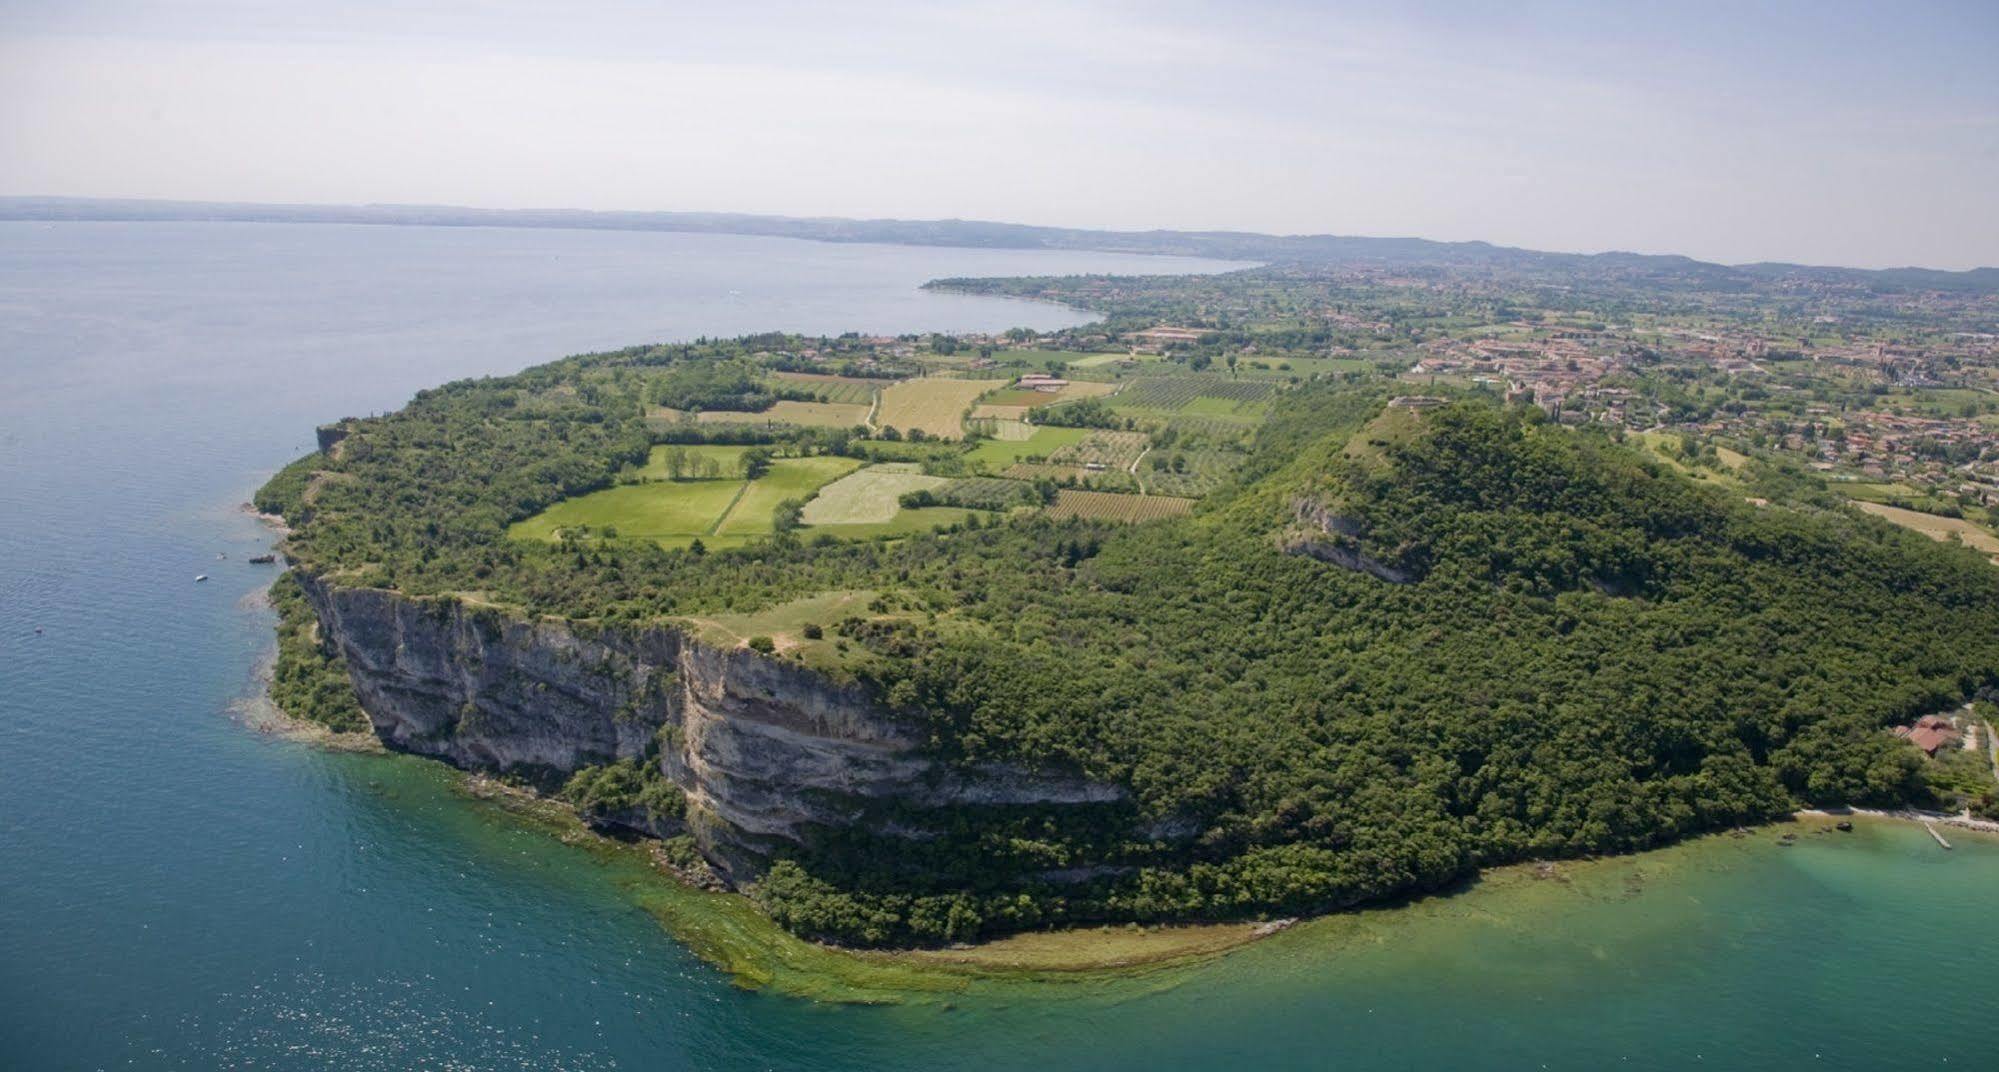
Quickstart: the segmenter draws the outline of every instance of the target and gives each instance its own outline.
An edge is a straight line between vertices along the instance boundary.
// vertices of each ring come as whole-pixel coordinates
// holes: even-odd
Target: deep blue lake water
[[[201,224],[0,224],[0,1068],[879,1069],[1621,1067],[1999,1068],[1999,941],[1992,936],[1999,844],[1967,835],[1946,855],[1916,829],[1883,824],[1778,851],[1769,832],[1576,869],[1567,881],[1496,880],[1458,897],[1311,924],[1179,978],[880,1008],[825,1005],[738,989],[678,946],[590,857],[452,793],[434,767],[414,760],[331,754],[253,731],[233,715],[271,638],[254,596],[272,575],[245,563],[270,537],[238,508],[267,473],[310,448],[315,423],[395,407],[422,386],[632,343],[778,329],[820,332],[1060,327],[1083,318],[1059,307],[922,293],[919,283],[943,275],[1214,270],[1223,264],[1123,256],[828,245],[757,238],[597,232]]]

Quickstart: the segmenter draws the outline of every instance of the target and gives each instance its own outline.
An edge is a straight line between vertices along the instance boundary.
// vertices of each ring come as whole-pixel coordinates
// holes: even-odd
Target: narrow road
[[[1143,495],[1146,491],[1142,476],[1139,473],[1139,464],[1152,449],[1149,444],[1134,461],[1128,469],[1138,486],[1139,493]]]

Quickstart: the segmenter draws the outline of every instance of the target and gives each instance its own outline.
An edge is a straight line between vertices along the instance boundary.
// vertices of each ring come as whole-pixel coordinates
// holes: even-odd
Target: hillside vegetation
[[[1703,486],[1603,432],[1553,425],[1534,410],[1470,398],[1424,412],[1385,407],[1385,388],[1330,379],[1253,392],[1269,413],[1193,514],[1127,525],[1034,512],[953,511],[947,531],[857,542],[815,538],[793,522],[742,548],[669,550],[647,540],[508,539],[507,527],[643,468],[655,435],[642,416],[670,384],[678,401],[751,405],[764,387],[744,370],[749,342],[635,349],[427,391],[397,415],[351,423],[337,458],[305,458],[259,494],[296,528],[287,548],[302,570],[418,594],[468,593],[515,612],[618,623],[746,613],[825,593],[876,592],[865,608],[816,625],[846,653],[828,672],[853,679],[927,730],[931,750],[951,761],[1047,764],[1129,788],[1128,800],[1086,808],[978,807],[915,817],[951,831],[937,840],[876,842],[833,828],[776,862],[753,892],[779,920],[802,933],[866,944],[952,941],[1059,922],[1291,916],[1448,884],[1497,861],[1634,849],[1815,804],[1899,804],[1928,798],[1920,755],[1882,731],[1889,722],[1968,698],[1999,672],[1999,574],[1975,554],[1845,512],[1781,503],[1759,507],[1721,487]],[[841,432],[799,428],[786,451],[880,459]],[[979,446],[899,443],[919,465],[946,471]]]

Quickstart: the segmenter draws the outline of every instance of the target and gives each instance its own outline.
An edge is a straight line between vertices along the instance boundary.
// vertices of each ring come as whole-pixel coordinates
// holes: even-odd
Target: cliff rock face
[[[1407,584],[1417,580],[1409,571],[1389,566],[1363,553],[1359,541],[1362,530],[1358,522],[1338,515],[1321,503],[1305,498],[1293,500],[1293,512],[1303,528],[1286,533],[1280,538],[1280,546],[1286,553],[1308,557],[1369,575],[1392,584]]]
[[[299,580],[319,618],[322,634],[344,657],[362,705],[382,741],[399,750],[440,758],[462,768],[561,776],[585,766],[641,757],[656,743],[659,769],[687,795],[686,829],[717,869],[737,882],[757,875],[772,848],[807,841],[813,828],[864,825],[875,835],[919,839],[935,835],[906,819],[913,809],[985,804],[1088,805],[1119,801],[1124,790],[1053,772],[997,765],[961,769],[921,753],[916,727],[879,705],[860,686],[839,684],[800,666],[742,649],[710,647],[671,629],[583,629],[561,621],[526,622],[452,601],[418,600],[379,589],[343,588],[302,573]],[[630,816],[617,820],[653,835],[677,833],[677,825]],[[873,818],[889,802],[905,806],[901,825]]]

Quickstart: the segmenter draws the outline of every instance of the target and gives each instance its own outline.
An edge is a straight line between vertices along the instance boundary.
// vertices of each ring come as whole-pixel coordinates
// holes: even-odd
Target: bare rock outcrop
[[[1358,521],[1338,514],[1325,505],[1312,499],[1300,497],[1293,501],[1293,512],[1299,524],[1280,536],[1280,547],[1287,553],[1308,557],[1354,571],[1361,572],[1393,584],[1409,584],[1418,579],[1409,571],[1382,563],[1362,552],[1360,538],[1364,529]]]

